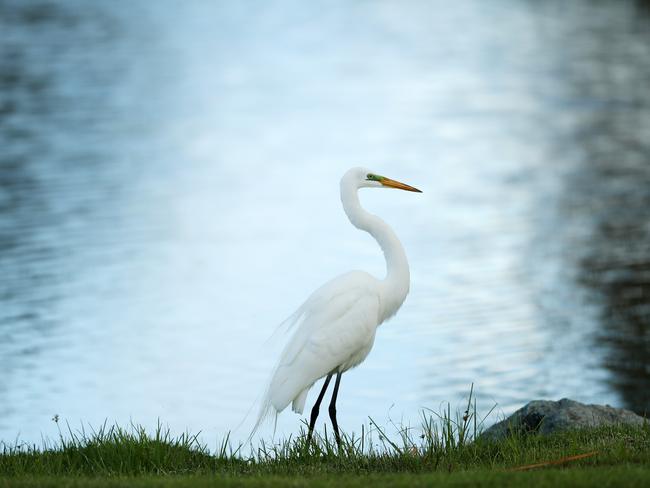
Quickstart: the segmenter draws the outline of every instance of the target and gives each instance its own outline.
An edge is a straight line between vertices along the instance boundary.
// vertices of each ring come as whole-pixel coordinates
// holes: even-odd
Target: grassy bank
[[[225,442],[219,452],[210,452],[191,434],[173,438],[164,428],[150,434],[140,428],[104,427],[90,434],[67,431],[55,445],[47,447],[11,446],[0,447],[0,486],[94,486],[98,487],[149,486],[345,486],[416,486],[474,484],[485,486],[521,486],[534,482],[536,486],[566,485],[577,486],[648,486],[650,482],[650,428],[612,427],[566,433],[544,437],[536,435],[514,435],[500,442],[476,441],[471,414],[452,421],[446,416],[441,423],[425,418],[422,430],[402,429],[398,431],[399,443],[387,438],[382,430],[373,424],[358,437],[347,437],[340,451],[329,437],[318,437],[315,444],[308,445],[302,436],[272,445],[262,445],[245,453],[243,447],[233,448]]]

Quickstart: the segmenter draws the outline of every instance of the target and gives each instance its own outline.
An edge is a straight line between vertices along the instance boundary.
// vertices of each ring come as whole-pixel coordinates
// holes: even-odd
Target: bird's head
[[[350,177],[355,180],[358,188],[395,188],[408,191],[421,193],[421,190],[418,189],[406,184],[386,177],[372,172],[365,168],[354,168],[349,170],[345,177]]]

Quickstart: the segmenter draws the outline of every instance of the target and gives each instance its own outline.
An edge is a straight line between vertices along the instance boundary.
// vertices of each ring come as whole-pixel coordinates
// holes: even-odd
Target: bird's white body
[[[293,333],[283,351],[271,379],[260,413],[258,423],[269,413],[279,413],[292,403],[293,410],[299,414],[303,412],[307,394],[316,381],[333,372],[344,372],[358,365],[366,358],[373,346],[377,327],[397,312],[408,294],[410,281],[408,263],[402,245],[390,227],[380,218],[365,211],[359,203],[357,190],[362,187],[382,187],[378,182],[367,180],[368,171],[362,168],[352,168],[341,179],[341,198],[344,209],[353,226],[368,232],[377,240],[383,251],[387,262],[387,277],[380,280],[363,271],[353,271],[334,278],[315,291],[288,320],[289,326]]]
[[[299,309],[300,317],[295,317],[297,328],[283,351],[269,386],[269,403],[278,412],[283,411],[291,401],[294,412],[302,413],[308,391],[316,381],[333,371],[345,371],[361,363],[371,350],[379,320],[381,296],[378,292],[378,280],[366,273],[359,271],[353,271],[332,280],[316,291]]]

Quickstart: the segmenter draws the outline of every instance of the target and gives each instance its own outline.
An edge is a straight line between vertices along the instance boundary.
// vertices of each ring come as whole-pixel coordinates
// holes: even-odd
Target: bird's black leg
[[[331,401],[329,407],[329,413],[330,417],[333,427],[337,444],[340,448],[340,437],[336,415],[336,403],[342,372],[338,372],[336,378],[335,384]]]
[[[307,440],[308,444],[311,441],[312,435],[319,412],[319,408],[332,376],[334,373],[330,373],[326,378],[321,391],[312,409]]]

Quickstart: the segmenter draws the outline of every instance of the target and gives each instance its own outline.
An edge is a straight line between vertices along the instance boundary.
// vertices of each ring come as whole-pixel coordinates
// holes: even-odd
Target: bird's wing
[[[316,310],[322,310],[326,309],[331,301],[336,299],[341,295],[349,294],[356,289],[364,289],[378,280],[373,277],[364,271],[351,271],[335,278],[324,284],[316,290],[288,317],[278,325],[272,336],[273,338],[284,329],[285,334],[295,328],[297,324],[302,324],[307,315]]]
[[[326,375],[342,363],[359,348],[365,345],[371,346],[378,320],[379,310],[379,301],[378,280],[367,273],[360,271],[352,271],[330,281],[312,293],[304,303],[286,320],[287,332],[293,330],[293,334],[284,348],[279,361],[273,372],[266,392],[261,404],[257,421],[250,435],[251,437],[267,416],[282,410],[302,391],[312,386],[315,381]]]
[[[321,293],[311,301],[305,303],[304,317],[283,351],[269,386],[268,401],[277,411],[281,411],[302,391],[312,386],[315,381],[331,372],[340,366],[348,364],[361,351],[370,350],[379,318],[379,293],[375,279],[364,273],[352,275],[344,275],[337,283],[325,285],[327,293]]]

